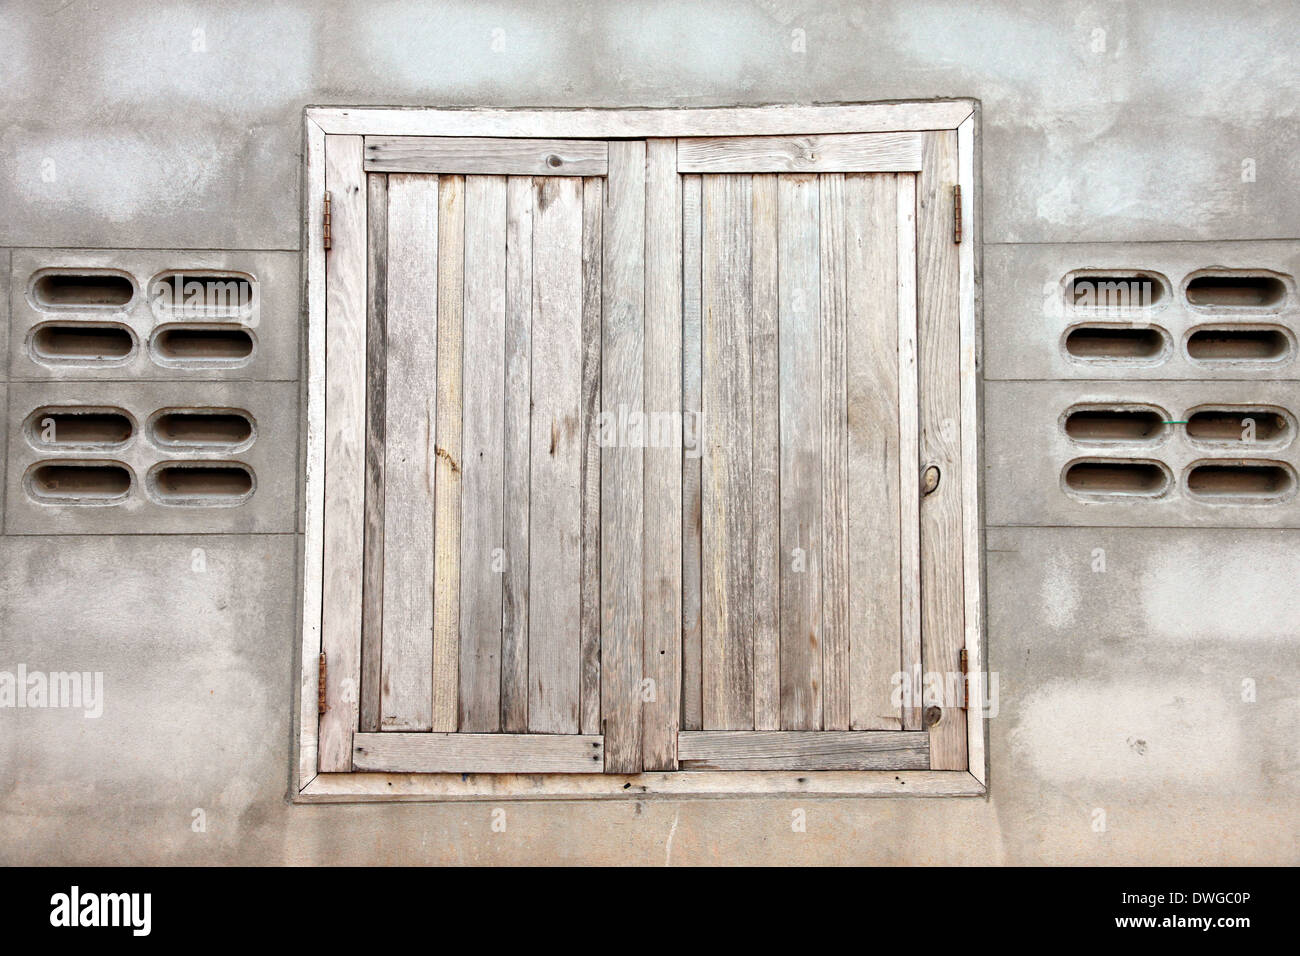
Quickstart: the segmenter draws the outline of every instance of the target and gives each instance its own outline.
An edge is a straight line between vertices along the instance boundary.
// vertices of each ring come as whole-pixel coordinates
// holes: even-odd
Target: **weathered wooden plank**
[[[643,768],[647,770],[676,770],[676,745],[680,719],[682,524],[682,191],[676,168],[676,149],[674,140],[654,139],[646,143],[645,336],[644,405],[649,420],[644,463],[643,644],[643,679],[653,682],[643,696]]]
[[[916,175],[899,175],[897,179],[897,264],[898,340],[900,555],[900,588],[901,680],[906,690],[902,702],[902,730],[922,730],[921,690],[922,686],[921,635],[919,412],[917,353],[916,234]]]
[[[953,189],[957,176],[956,131],[926,133],[924,168],[918,180],[917,262],[920,466],[939,469],[939,486],[920,500],[923,672],[940,675],[941,697],[925,702],[931,743],[931,769],[967,769],[966,716],[959,698],[959,655],[964,642],[963,545],[961,458],[961,358],[958,247],[953,240]]]
[[[465,178],[464,277],[461,467],[459,730],[463,732],[494,732],[501,729],[502,586],[504,569],[504,461],[506,258],[506,177],[476,174]]]
[[[581,534],[582,544],[580,634],[580,729],[583,734],[601,733],[600,645],[601,639],[600,535],[601,491],[601,451],[597,426],[601,396],[601,357],[602,233],[603,179],[584,178],[583,196],[582,257],[583,268],[581,408]]]
[[[774,174],[753,177],[753,303],[752,356],[753,394],[753,455],[752,459],[754,539],[753,552],[755,619],[754,642],[754,729],[777,731],[780,727],[780,423],[778,257],[779,228],[777,178]]]
[[[361,640],[366,426],[365,414],[367,305],[367,192],[359,136],[326,136],[326,186],[332,197],[333,242],[327,258],[326,288],[327,308],[325,483],[323,563],[322,651],[327,657],[326,708],[319,721],[319,769],[323,772],[351,770],[351,735],[358,729]]]
[[[822,721],[821,572],[822,557],[821,506],[822,471],[820,334],[819,209],[817,176],[781,175],[778,180],[780,230],[779,255],[781,575],[781,727],[788,730],[820,730]]]
[[[375,732],[380,729],[384,546],[384,470],[385,448],[387,259],[388,249],[387,175],[370,173],[367,177],[368,193],[368,252],[366,432],[365,538],[363,560],[362,664],[359,727],[362,732]]]
[[[326,302],[325,261],[322,208],[326,189],[325,166],[325,133],[316,122],[306,120],[305,169],[307,205],[305,258],[307,271],[305,289],[308,318],[305,361],[305,452],[302,629],[300,647],[301,662],[296,719],[297,790],[303,790],[317,774],[319,731],[319,657],[321,649],[325,480]]]
[[[530,555],[529,548],[531,460],[531,369],[533,188],[531,176],[510,177],[507,186],[504,440],[504,566],[502,586],[501,730],[510,733],[527,731],[529,598]]]
[[[464,272],[465,180],[459,176],[439,176],[438,253],[438,351],[435,449],[434,631],[432,670],[432,727],[433,731],[456,731],[458,719],[459,618],[461,491],[462,344],[464,297]]]
[[[866,732],[821,731],[785,732],[706,732],[684,732],[679,735],[680,764],[684,770],[806,770],[813,771],[844,770],[910,770],[929,769],[929,737],[923,732],[884,731]]]
[[[601,532],[601,689],[607,772],[632,773],[642,769],[641,679],[643,636],[642,555],[643,451],[629,441],[603,442],[601,462]],[[643,398],[644,306],[645,146],[642,142],[622,141],[610,143],[603,226],[602,412],[608,415],[641,414]]]
[[[366,169],[371,171],[408,172],[472,175],[561,176],[604,176],[607,171],[607,148],[604,142],[588,140],[418,136],[366,136]]]
[[[848,494],[847,378],[848,270],[845,229],[845,177],[839,173],[819,176],[821,344],[822,516],[822,641],[823,727],[829,731],[850,729],[850,668]]]
[[[959,179],[961,186],[962,219],[966,235],[959,249],[960,282],[962,467],[964,596],[965,602],[965,644],[968,655],[971,706],[967,713],[968,771],[981,782],[986,780],[984,726],[986,680],[982,636],[982,565],[984,553],[979,518],[978,406],[979,344],[975,310],[976,280],[976,250],[980,248],[982,226],[974,199],[976,195],[975,173],[976,123],[973,115],[960,124],[957,130]]]
[[[472,733],[435,733],[417,734],[387,733],[383,734],[357,734],[354,739],[354,761],[358,770],[412,773],[496,773],[511,774],[564,773],[599,773],[603,765],[603,739],[598,735],[531,735]]]
[[[389,176],[388,233],[388,300],[385,384],[386,441],[384,455],[385,502],[382,681],[380,730],[428,730],[432,727],[434,436],[437,414],[435,401],[438,367],[437,277],[438,263],[438,184],[436,176]]]
[[[914,132],[882,132],[787,136],[736,136],[717,138],[684,138],[678,140],[678,171],[684,173],[896,172],[919,170],[921,157],[921,134]]]
[[[783,106],[665,109],[579,109],[575,110],[356,108],[313,107],[307,110],[308,118],[322,125],[329,132],[380,135],[409,135],[534,137],[631,138],[689,136],[800,135],[827,133],[953,129],[974,111],[973,99],[936,101],[815,106]]]
[[[549,177],[534,179],[532,420],[530,550],[538,559],[530,562],[529,694],[528,721],[530,731],[557,734],[579,733],[580,684],[581,538],[581,466],[583,274],[582,255],[583,181],[575,178]]]
[[[848,500],[850,663],[851,728],[855,730],[901,730],[901,709],[894,696],[900,663],[900,553],[898,245],[897,177],[890,175],[846,177],[846,199],[848,338]]]
[[[692,730],[702,729],[701,638],[701,467],[702,444],[701,289],[701,176],[682,176],[683,259],[682,264],[683,459],[682,464],[682,665],[682,728]]]
[[[702,309],[702,383],[705,442],[702,472],[702,644],[703,724],[706,729],[752,729],[754,717],[753,653],[754,643],[751,328],[752,288],[752,182],[749,176],[718,175],[703,178]]]

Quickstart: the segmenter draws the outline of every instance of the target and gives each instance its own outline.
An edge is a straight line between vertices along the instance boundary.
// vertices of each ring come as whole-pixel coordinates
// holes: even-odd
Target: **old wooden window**
[[[310,361],[303,648],[298,789],[303,799],[759,792],[982,792],[984,724],[966,686],[978,689],[980,627],[975,405],[973,104],[953,103],[721,110],[551,111],[308,110],[307,253]]]

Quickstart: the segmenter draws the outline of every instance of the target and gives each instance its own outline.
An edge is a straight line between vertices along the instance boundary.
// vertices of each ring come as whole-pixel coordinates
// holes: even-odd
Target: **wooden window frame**
[[[306,469],[301,648],[294,727],[293,799],[297,802],[440,801],[721,797],[755,795],[838,797],[906,795],[977,796],[987,793],[986,719],[981,696],[973,693],[967,720],[967,770],[854,771],[679,771],[630,774],[405,774],[364,772],[318,773],[318,665],[322,644],[322,549],[324,528],[325,258],[322,198],[325,192],[325,144],[327,135],[533,138],[598,140],[956,131],[962,236],[957,252],[959,275],[961,475],[964,635],[971,686],[984,686],[983,597],[983,534],[979,461],[980,416],[979,303],[977,296],[981,227],[978,194],[979,106],[973,98],[952,100],[810,106],[672,109],[468,109],[307,107],[304,119],[304,286],[307,348],[305,458]]]

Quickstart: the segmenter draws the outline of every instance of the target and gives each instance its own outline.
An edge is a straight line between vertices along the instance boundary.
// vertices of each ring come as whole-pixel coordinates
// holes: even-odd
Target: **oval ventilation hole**
[[[251,333],[242,327],[198,327],[186,326],[163,326],[155,331],[151,348],[155,362],[166,366],[225,367],[243,364],[252,355],[254,343]]]
[[[33,357],[48,363],[110,363],[124,361],[134,352],[135,342],[132,332],[124,326],[78,324],[47,324],[39,327],[33,332],[30,345]]]
[[[1071,330],[1067,336],[1065,346],[1071,357],[1077,360],[1089,362],[1149,363],[1160,360],[1165,350],[1165,336],[1160,330],[1150,327],[1100,326],[1080,326]]]
[[[249,276],[232,273],[193,272],[177,272],[159,274],[149,284],[149,302],[159,320],[245,317],[253,313],[256,303],[257,285]]]
[[[1169,484],[1168,472],[1156,462],[1128,460],[1090,460],[1076,462],[1068,466],[1064,478],[1066,486],[1080,496],[1101,498],[1125,496],[1155,497],[1165,493]]]
[[[112,504],[124,500],[130,492],[131,476],[127,468],[117,463],[52,461],[38,463],[29,470],[27,478],[28,493],[37,501],[64,504]]]
[[[1191,441],[1210,445],[1232,445],[1255,443],[1281,446],[1291,440],[1291,422],[1282,409],[1273,407],[1254,407],[1250,408],[1204,408],[1189,414],[1185,432]]]
[[[128,443],[133,434],[134,426],[127,414],[119,409],[91,408],[47,407],[35,411],[28,418],[27,427],[29,439],[34,446],[48,448],[86,448],[117,449]]]
[[[1192,332],[1187,341],[1187,353],[1193,361],[1208,363],[1275,363],[1285,360],[1290,354],[1290,340],[1284,331],[1277,327],[1219,327],[1215,328],[1201,328]]]
[[[1123,312],[1151,308],[1164,300],[1166,285],[1163,278],[1154,273],[1134,272],[1084,272],[1072,273],[1066,278],[1065,291],[1067,304],[1076,309],[1082,309]]]
[[[1067,414],[1064,427],[1067,435],[1078,443],[1154,442],[1164,434],[1166,415],[1156,410],[1143,407],[1097,407],[1072,410]]]
[[[164,504],[198,506],[230,506],[240,504],[252,495],[254,485],[252,472],[245,466],[236,463],[174,462],[156,466],[149,476],[149,487],[155,498]]]
[[[38,274],[31,285],[31,297],[37,307],[44,310],[122,309],[132,301],[135,290],[134,283],[127,275],[111,272],[80,272],[46,271]]]
[[[253,423],[247,413],[223,409],[217,410],[190,409],[165,411],[157,415],[152,424],[152,435],[157,444],[170,447],[201,447],[205,446],[228,448],[242,446],[253,437]]]
[[[1193,307],[1211,309],[1275,309],[1285,301],[1287,294],[1287,286],[1281,278],[1272,275],[1217,272],[1198,274],[1187,283],[1185,291],[1188,303]]]
[[[1231,503],[1267,503],[1280,501],[1291,496],[1295,488],[1295,476],[1289,467],[1280,463],[1252,461],[1212,461],[1192,464],[1186,476],[1187,491],[1193,498]]]

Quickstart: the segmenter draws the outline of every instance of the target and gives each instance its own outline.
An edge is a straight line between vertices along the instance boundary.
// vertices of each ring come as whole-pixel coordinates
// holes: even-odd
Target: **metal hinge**
[[[963,228],[961,206],[961,185],[954,185],[954,242],[960,244],[962,240],[962,232]]]
[[[968,662],[968,655],[967,651],[964,647],[960,652],[960,668],[962,676],[963,699],[962,704],[962,709],[966,711],[969,707],[969,685]]]
[[[331,249],[331,195],[329,191],[325,191],[323,199],[323,216],[322,220],[323,228],[323,246],[325,250]]]
[[[322,652],[319,657],[318,668],[318,715],[324,715],[327,709],[326,700],[326,681],[327,673],[326,654]]]

